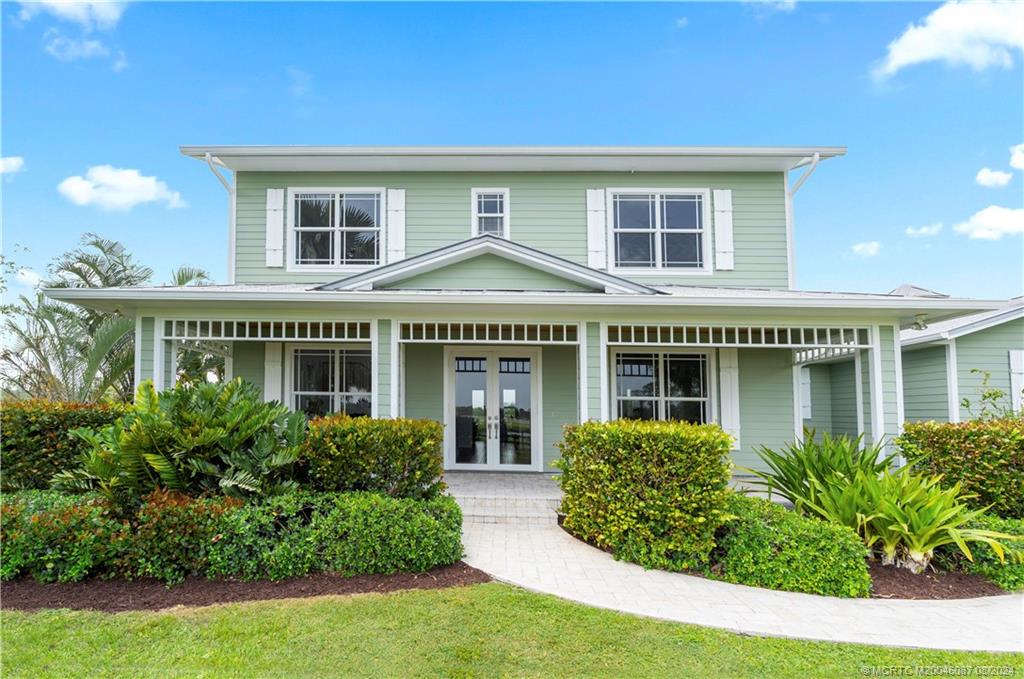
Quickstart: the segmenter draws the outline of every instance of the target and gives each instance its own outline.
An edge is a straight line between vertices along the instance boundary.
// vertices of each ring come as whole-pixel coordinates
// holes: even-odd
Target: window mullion
[[[654,225],[655,253],[655,268],[662,268],[662,238],[661,234],[662,204],[662,198],[661,194],[654,194]]]

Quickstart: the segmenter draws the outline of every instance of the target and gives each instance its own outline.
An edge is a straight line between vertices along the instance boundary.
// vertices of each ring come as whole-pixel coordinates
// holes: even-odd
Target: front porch
[[[804,426],[883,441],[897,434],[900,422],[898,353],[895,349],[896,326],[843,324],[829,317],[813,327],[793,318],[755,318],[751,324],[725,323],[721,313],[710,311],[699,320],[670,326],[642,316],[631,322],[602,320],[556,321],[546,318],[558,310],[539,310],[535,321],[431,321],[363,318],[242,320],[227,314],[202,318],[139,317],[137,374],[164,386],[175,380],[177,352],[183,347],[223,353],[228,377],[241,377],[263,387],[265,397],[316,415],[340,411],[366,416],[430,418],[445,424],[444,460],[446,470],[550,472],[559,454],[557,447],[563,426],[590,419],[607,420],[625,417],[717,422],[736,439],[733,461],[740,467],[755,466],[757,446],[779,447],[801,436]],[[827,368],[836,361],[849,362],[850,369]],[[822,385],[828,386],[828,401],[821,401]]]

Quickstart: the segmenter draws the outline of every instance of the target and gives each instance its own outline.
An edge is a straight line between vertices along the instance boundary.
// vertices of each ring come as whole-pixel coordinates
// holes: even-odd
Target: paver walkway
[[[558,488],[544,475],[516,475],[506,480],[499,474],[482,474],[477,478],[449,475],[449,486],[466,513],[463,534],[467,563],[504,582],[593,606],[674,621],[726,629],[747,634],[939,649],[1006,651],[1024,652],[1024,594],[961,600],[929,601],[846,599],[774,591],[725,583],[687,575],[651,570],[620,561],[569,536],[556,524],[552,502],[558,503]]]

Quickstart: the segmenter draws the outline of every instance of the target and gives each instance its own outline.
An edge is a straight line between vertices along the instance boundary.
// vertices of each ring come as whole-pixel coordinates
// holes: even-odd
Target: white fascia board
[[[70,302],[164,302],[310,302],[334,304],[341,302],[385,303],[460,303],[621,306],[674,307],[786,308],[854,310],[896,313],[930,312],[969,313],[997,308],[1003,303],[972,300],[937,300],[933,303],[920,300],[866,300],[861,296],[836,296],[827,298],[777,297],[767,298],[633,294],[604,295],[599,293],[516,292],[474,291],[459,292],[439,291],[324,290],[258,291],[204,291],[201,287],[172,289],[90,288],[50,288],[42,290],[49,298]]]
[[[921,344],[933,343],[946,341],[977,332],[1008,322],[1024,318],[1024,306],[1016,306],[1005,311],[973,322],[969,321],[960,326],[939,333],[927,333],[907,339],[900,338],[901,346],[906,347]]]

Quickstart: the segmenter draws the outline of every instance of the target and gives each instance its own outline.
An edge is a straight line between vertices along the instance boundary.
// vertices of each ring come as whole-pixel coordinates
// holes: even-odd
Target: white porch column
[[[579,322],[577,354],[578,370],[578,383],[577,387],[578,405],[578,419],[580,423],[586,422],[589,418],[589,413],[588,402],[589,396],[588,373],[588,364],[587,325],[583,320]]]

